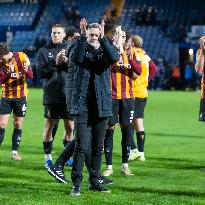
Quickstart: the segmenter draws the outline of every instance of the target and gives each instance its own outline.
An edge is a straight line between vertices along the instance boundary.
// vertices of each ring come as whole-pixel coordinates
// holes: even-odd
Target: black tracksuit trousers
[[[91,148],[90,159],[89,179],[92,186],[98,186],[100,174],[102,155],[103,150],[104,140],[108,118],[101,118],[97,116],[97,115],[93,113],[88,115],[88,113],[84,113],[79,115],[75,118],[76,132],[76,143],[73,160],[74,161],[72,171],[71,177],[72,179],[73,185],[80,185],[82,181],[83,175],[82,177],[82,172],[84,164],[86,153],[89,153],[89,149]]]

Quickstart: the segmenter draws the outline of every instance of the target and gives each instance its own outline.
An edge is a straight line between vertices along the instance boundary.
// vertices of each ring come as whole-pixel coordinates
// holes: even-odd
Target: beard
[[[98,49],[100,47],[100,43],[98,42],[88,42],[88,44],[92,46],[93,47],[95,48],[93,49]]]

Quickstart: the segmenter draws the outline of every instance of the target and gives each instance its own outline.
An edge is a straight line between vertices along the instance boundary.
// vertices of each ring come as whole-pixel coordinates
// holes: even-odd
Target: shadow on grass
[[[25,167],[19,166],[19,164],[15,166],[17,167],[11,166],[10,166],[8,171],[2,170],[0,172],[0,179],[14,179],[30,182],[39,183],[43,182],[44,183],[49,183],[53,181],[53,182],[58,183],[47,171],[46,169],[41,166],[37,168],[35,166],[34,168],[30,167],[28,169],[28,164],[25,164]],[[69,182],[70,175],[70,171],[66,169],[66,173],[68,181]],[[6,167],[8,167],[7,165],[6,163]],[[14,170],[16,171],[13,171]]]
[[[25,170],[40,171],[45,170],[43,163],[42,164],[40,163],[32,162],[32,163],[24,160],[20,161],[16,161],[9,159],[5,161],[0,160],[1,168],[8,167],[8,168],[12,168],[20,170],[23,169],[21,170]]]
[[[1,177],[1,179],[13,179],[17,180],[16,179],[20,181],[23,180],[22,182],[26,182],[25,181],[30,183],[32,182],[39,183],[41,181],[45,182],[43,183],[48,183],[52,181],[49,179],[53,179],[52,178],[48,176],[48,178],[45,178],[47,177],[41,175],[41,176],[26,175],[14,174],[13,173],[11,174],[1,173],[0,171]]]
[[[43,171],[36,172],[21,172],[21,170],[12,169],[16,171],[11,171],[3,172],[5,171],[0,171],[0,179],[6,179],[17,180],[21,181],[21,180],[25,182],[33,182],[37,183],[41,182],[46,183],[53,182],[51,181],[57,182],[53,177],[49,175],[49,174],[45,169],[44,173]]]
[[[29,155],[38,154],[43,154],[43,150],[42,146],[38,146],[34,145],[33,146],[29,145],[20,145],[20,152],[19,150],[20,154],[22,152],[26,154],[28,153]],[[11,145],[5,144],[4,146],[4,143],[1,147],[0,152],[1,150],[4,151],[10,151],[11,149]]]
[[[203,161],[199,161],[186,159],[168,158],[156,157],[148,157],[146,162],[143,162],[143,166],[151,168],[160,168],[173,169],[190,170],[198,170],[200,171],[205,168],[204,163]],[[140,162],[134,161],[129,164],[139,163]],[[142,163],[139,164],[142,166]]]
[[[2,193],[2,190],[6,190],[7,194],[9,190],[9,192],[19,193],[17,194],[27,195],[30,193],[38,193],[51,192],[55,192],[57,196],[58,195],[63,194],[68,194],[70,190],[71,186],[71,184],[67,184],[51,183],[46,183],[42,184],[42,183],[31,184],[30,182],[21,182],[23,183],[15,182],[11,182],[5,181],[7,182],[1,182],[0,188]],[[40,182],[40,180],[38,181]]]
[[[205,137],[203,136],[195,135],[191,135],[183,134],[185,135],[179,134],[165,133],[152,133],[148,132],[149,135],[157,136],[162,137],[166,136],[167,137],[179,137],[190,138],[194,139],[192,138],[205,139]]]
[[[199,197],[203,197],[204,199],[205,195],[205,194],[201,192],[193,191],[186,191],[170,190],[164,190],[166,189],[160,190],[150,188],[138,187],[120,187],[120,190],[125,190],[123,191],[138,193],[136,192],[143,193],[151,193],[163,195],[169,195],[182,196]]]

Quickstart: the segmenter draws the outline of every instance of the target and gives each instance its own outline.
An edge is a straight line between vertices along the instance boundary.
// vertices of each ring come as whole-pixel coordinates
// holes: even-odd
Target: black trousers
[[[71,158],[69,157],[72,157],[74,153],[76,141],[76,138],[74,138],[70,143],[66,145],[66,146],[62,152],[59,156],[55,163],[55,165],[60,167],[64,168],[65,163]],[[91,147],[89,147],[87,151],[88,151],[85,156],[85,164],[87,168],[87,169],[89,173],[90,167],[90,159],[91,151]],[[90,146],[90,143],[89,144]]]
[[[102,156],[104,140],[108,118],[101,118],[96,115],[96,114],[85,113],[80,115],[79,115],[75,118],[76,132],[76,143],[73,160],[73,165],[71,177],[74,185],[80,185],[82,182],[82,178],[83,178],[82,174],[86,153],[89,153],[89,149],[91,148],[90,158],[89,175],[90,182],[93,186],[97,186],[99,182],[100,173]]]

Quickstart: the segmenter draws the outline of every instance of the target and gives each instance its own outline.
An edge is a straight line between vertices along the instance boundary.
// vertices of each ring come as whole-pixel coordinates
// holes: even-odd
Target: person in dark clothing
[[[67,42],[63,40],[66,36],[65,32],[65,28],[62,24],[55,24],[52,28],[51,38],[52,40],[49,44],[39,50],[37,56],[36,69],[38,77],[45,79],[43,101],[44,107],[45,114],[44,112],[45,121],[43,139],[43,144],[45,155],[45,167],[47,168],[52,165],[52,158],[51,154],[53,141],[52,133],[55,123],[57,119],[63,119],[64,121],[65,132],[66,132],[63,142],[64,146],[72,140],[73,136],[74,122],[72,118],[69,114],[67,110],[66,104],[65,83],[68,67],[66,62],[62,58],[66,51]]]
[[[51,166],[50,166],[48,170],[47,170],[49,174],[55,178],[58,182],[62,183],[66,183],[68,182],[64,174],[64,168],[65,164],[68,165],[69,158],[72,156],[73,156],[75,145],[76,139],[73,139],[70,144],[68,144],[59,156],[55,163]],[[67,50],[66,52],[68,60],[68,72],[69,80],[67,81],[68,87],[73,83],[73,79],[74,73],[76,69],[77,64],[76,66],[72,61],[71,58],[74,48],[76,44],[76,40],[78,37],[77,32],[73,33],[73,35],[70,35],[72,34],[68,32],[67,35]],[[85,158],[85,164],[87,168],[88,172],[90,168],[90,158],[91,152],[90,154],[91,148],[89,145],[89,148],[86,153]],[[105,178],[104,176],[100,176],[99,181],[101,184],[105,185],[109,185],[113,183],[113,180]],[[90,146],[90,142],[88,143]],[[71,31],[70,28],[69,31]]]
[[[82,87],[78,84],[80,83],[82,79],[77,79],[78,77],[82,78],[83,77],[82,73],[82,69],[81,66],[77,65],[73,62],[71,57],[73,53],[74,50],[75,52],[75,47],[77,43],[75,39],[71,41],[68,41],[67,53],[68,61],[68,78],[66,82],[67,98],[67,103],[69,111],[74,108],[75,108],[75,103],[78,101],[73,101],[72,97],[75,96],[76,98],[76,94],[72,95],[72,91],[74,94],[75,92],[73,89],[73,85],[75,85],[77,89],[78,88]],[[65,164],[68,158],[72,155],[74,151],[75,143],[77,139],[75,139],[68,145],[67,145],[56,161],[54,166],[53,164],[49,169],[48,170],[48,171],[51,176],[55,177],[58,182],[67,183],[63,170]],[[91,152],[91,141],[90,143],[91,134],[90,136],[86,138],[86,145],[88,145],[86,151],[84,152],[85,156],[85,163],[89,173],[91,169],[91,165],[90,165],[92,157]],[[96,183],[98,184],[98,189],[100,188],[102,189],[98,191],[108,191],[104,189],[99,185],[106,184],[111,184],[114,182],[113,181],[104,177],[100,175],[99,175],[98,179]],[[74,195],[78,195],[81,193],[79,192],[71,193]],[[91,89],[90,93],[94,92],[92,88]],[[82,116],[85,117],[85,121],[86,119],[86,115]],[[82,136],[85,134],[81,132]],[[86,80],[85,78],[84,81]],[[77,124],[76,127],[77,129]]]
[[[66,145],[66,146],[62,152],[59,156],[54,164],[47,169],[48,173],[53,177],[60,183],[64,183],[67,184],[68,182],[64,174],[64,166],[67,165],[68,162],[71,157],[73,155],[75,147],[76,139],[75,137],[70,143]],[[113,180],[111,179],[109,179],[104,176],[100,175],[99,179],[99,183],[103,185],[109,185],[113,184]],[[87,168],[87,169],[89,173],[90,163],[90,158],[91,152],[90,154],[91,148],[90,146],[85,156],[85,164]],[[91,145],[90,142],[89,145]]]
[[[48,170],[47,170],[49,174],[55,178],[58,182],[63,183],[68,183],[68,182],[64,174],[64,168],[65,164],[67,165],[69,160],[71,156],[73,156],[74,151],[75,147],[76,139],[75,137],[65,148],[59,156],[56,161],[52,166],[50,166]],[[68,39],[67,53],[66,51],[67,55],[69,64],[68,65],[68,72],[70,76],[74,75],[74,70],[76,70],[76,65],[71,61],[71,57],[73,52],[74,46],[75,48],[76,41],[76,37],[69,40]],[[85,164],[87,168],[88,172],[90,168],[90,162],[91,148],[89,145],[89,148],[86,153],[85,158]],[[101,175],[98,182],[104,185],[108,185],[113,184],[113,180],[107,178]],[[72,78],[69,78],[69,82],[70,80]],[[90,145],[90,141],[88,144]]]
[[[66,47],[67,51],[66,50],[67,57],[64,59],[66,62],[67,58],[68,56],[69,58],[70,50],[74,47],[75,43],[75,38],[79,36],[80,36],[80,34],[77,29],[71,26],[72,27],[67,27],[66,30],[66,35],[64,39],[66,42],[67,40],[67,49]],[[52,136],[53,140],[54,140],[56,132],[57,132],[58,127],[59,123],[59,119],[56,119],[55,122],[52,132]],[[71,154],[70,158],[67,159],[66,164],[68,166],[72,166],[73,162],[73,160],[71,156],[74,154]],[[65,144],[64,145],[64,149],[65,147],[67,143]],[[52,170],[48,170],[49,172]],[[64,167],[64,164],[63,165]]]
[[[64,165],[67,164],[71,165],[69,158],[72,156],[73,156],[75,145],[75,139],[73,139],[64,149],[54,164],[49,167],[47,171],[51,176],[55,177],[56,180],[61,183],[67,183],[67,180],[64,174]],[[68,71],[67,75],[69,78],[74,74],[74,70],[72,69],[76,66],[75,65],[71,60],[71,56],[76,42],[77,35],[78,37],[76,30],[72,28],[67,28],[66,36],[65,38],[67,41],[66,56],[61,56],[63,61],[66,62],[67,60],[68,64]],[[55,122],[55,126],[54,126],[53,130],[54,132],[54,128],[57,129],[58,125],[59,124]],[[65,82],[65,89],[67,87]]]
[[[73,187],[70,195],[78,196],[80,195],[82,179],[82,171],[86,153],[91,145],[91,152],[89,170],[89,175],[90,189],[102,192],[110,192],[99,183],[102,152],[103,148],[103,143],[108,117],[112,115],[112,102],[110,90],[110,65],[116,62],[119,57],[116,49],[107,39],[103,37],[103,25],[101,30],[100,25],[96,23],[90,25],[88,31],[88,38],[85,37],[86,25],[87,25],[86,20],[82,19],[80,23],[82,36],[77,41],[72,56],[72,60],[77,66],[74,67],[74,75],[71,75],[68,68],[67,96],[67,103],[68,111],[75,117],[76,135],[76,145],[74,155],[74,160],[72,172],[72,177]]]

